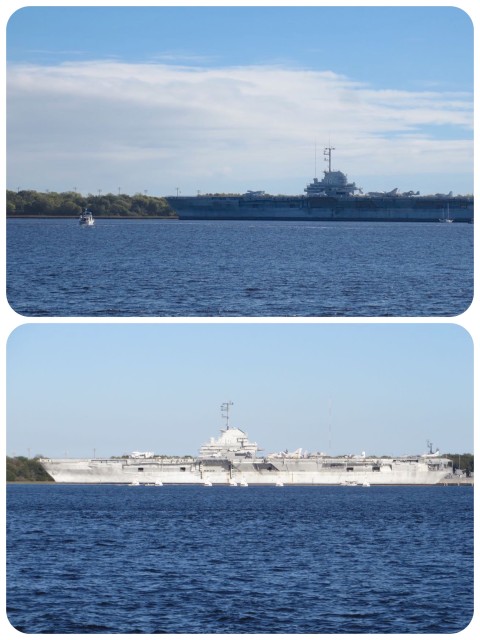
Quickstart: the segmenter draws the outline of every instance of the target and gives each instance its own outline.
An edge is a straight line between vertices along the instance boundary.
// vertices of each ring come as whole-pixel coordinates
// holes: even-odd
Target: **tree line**
[[[23,456],[11,457],[6,457],[6,478],[7,482],[53,482],[53,478],[45,471],[39,462],[39,456],[31,459]]]
[[[162,217],[175,218],[176,214],[170,207],[164,198],[137,194],[133,196],[122,194],[115,195],[110,193],[96,196],[91,194],[85,197],[75,191],[61,192],[39,192],[31,190],[22,190],[16,191],[7,190],[6,206],[7,210],[7,216],[40,216],[77,217],[87,207],[95,217]]]
[[[474,455],[465,453],[463,454],[452,454],[448,453],[441,456],[452,460],[454,470],[461,470],[465,471],[466,475],[469,476],[474,473]]]

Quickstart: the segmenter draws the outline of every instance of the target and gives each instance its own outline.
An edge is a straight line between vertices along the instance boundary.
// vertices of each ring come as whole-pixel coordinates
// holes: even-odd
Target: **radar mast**
[[[226,428],[228,431],[229,427],[229,413],[230,407],[234,404],[232,401],[228,401],[221,404],[221,412],[222,418],[226,419]]]
[[[328,162],[328,171],[330,174],[331,170],[331,152],[336,149],[330,146],[324,149],[324,155],[327,156],[323,159],[327,162]]]

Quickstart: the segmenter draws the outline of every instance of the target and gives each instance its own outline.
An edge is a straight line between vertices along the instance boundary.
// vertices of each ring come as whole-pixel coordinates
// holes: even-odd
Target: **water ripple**
[[[164,487],[156,491],[109,486],[9,485],[7,493],[7,601],[9,621],[23,633],[455,633],[469,624],[473,611],[473,492],[471,487],[376,487],[364,492],[343,491],[341,487],[293,487],[277,493],[266,487],[249,487],[244,493],[218,486],[207,493],[200,487]],[[456,513],[455,525],[444,515]]]
[[[99,220],[95,228],[86,231],[70,220],[28,220],[8,219],[7,224],[7,298],[18,313],[28,316],[189,316],[208,317],[265,316],[317,317],[332,316],[453,316],[465,311],[473,297],[473,225],[463,224],[448,225],[413,223],[336,223],[252,222],[200,222]]]

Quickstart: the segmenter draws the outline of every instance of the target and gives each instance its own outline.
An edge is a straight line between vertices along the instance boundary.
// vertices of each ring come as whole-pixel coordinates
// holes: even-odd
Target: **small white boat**
[[[207,481],[204,482],[204,486],[209,487],[213,486],[212,485],[212,482],[207,480]]]
[[[79,220],[79,224],[83,226],[93,226],[95,222],[92,212],[85,208],[83,212],[81,214]]]
[[[248,485],[248,483],[244,480],[243,480],[240,482],[240,486],[247,487]]]
[[[284,483],[280,481],[277,481],[275,485],[275,486],[279,487],[283,487],[284,485]]]
[[[439,222],[449,223],[453,223],[454,222],[453,218],[450,217],[449,206],[448,202],[447,205],[447,211],[445,215],[445,210],[443,210],[443,217],[441,218],[439,218]]]
[[[140,483],[137,481],[133,481],[127,486],[140,486]]]
[[[238,486],[238,483],[232,478],[231,480],[230,478],[229,485],[232,486]]]
[[[163,484],[160,480],[156,480],[158,481],[155,481],[154,486],[163,486]]]
[[[366,479],[362,484],[363,487],[370,487],[370,484]]]

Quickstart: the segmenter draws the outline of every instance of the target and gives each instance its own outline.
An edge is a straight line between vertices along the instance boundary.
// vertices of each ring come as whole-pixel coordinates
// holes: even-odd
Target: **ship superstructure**
[[[348,197],[354,195],[355,191],[361,192],[360,188],[356,187],[355,183],[349,183],[346,175],[340,171],[332,171],[331,164],[333,147],[328,147],[323,150],[328,162],[328,170],[324,170],[324,178],[320,181],[315,177],[312,182],[304,189],[308,197],[330,197],[339,198]]]
[[[368,456],[364,453],[357,455],[331,456],[321,452],[309,453],[299,449],[291,453],[287,451],[262,455],[257,444],[249,441],[247,433],[240,429],[229,425],[227,417],[227,424],[220,432],[220,436],[202,445],[198,457],[157,456],[150,453],[143,455],[137,452],[129,456],[110,458],[72,459],[40,459],[41,464],[56,482],[71,483],[100,483],[146,485],[187,484],[220,485],[270,485],[275,486],[306,485],[433,485],[441,482],[452,475],[452,462],[438,452],[411,456],[387,457]]]
[[[453,196],[452,192],[445,194],[438,194],[421,196],[418,191],[399,192],[397,188],[387,192],[369,192],[364,195],[361,188],[357,187],[355,182],[349,182],[347,176],[342,171],[332,170],[332,153],[335,149],[330,146],[324,149],[325,159],[329,162],[322,181],[316,178],[304,188],[305,195],[271,195],[263,191],[248,191],[244,194],[211,194],[191,196],[167,196],[166,200],[181,220],[275,220],[298,221],[345,221],[440,222],[448,206],[451,221],[473,223],[473,196]]]

